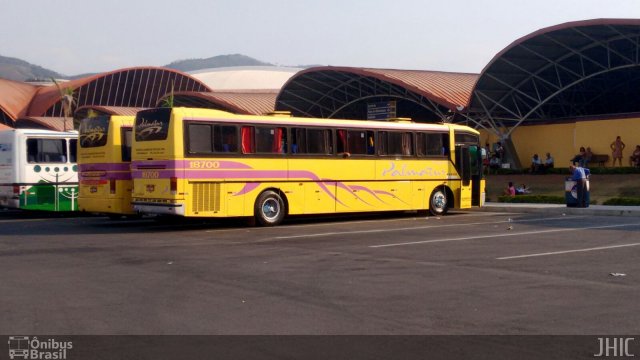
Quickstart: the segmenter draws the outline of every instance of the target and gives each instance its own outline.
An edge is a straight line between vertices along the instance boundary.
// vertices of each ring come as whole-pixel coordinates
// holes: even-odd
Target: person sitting
[[[531,172],[532,174],[536,174],[540,172],[542,164],[538,154],[534,154],[531,161]]]
[[[592,151],[590,147],[587,147],[584,154],[583,158],[581,162],[581,167],[586,168],[587,168],[589,163],[591,160],[593,156],[593,155]]]
[[[640,167],[640,145],[636,145],[635,149],[630,157],[630,166],[635,167]]]
[[[546,157],[544,161],[543,168],[544,172],[546,172],[546,170],[554,168],[554,159],[548,151],[546,154]]]
[[[501,166],[501,162],[499,158],[495,155],[492,155],[489,164],[490,169],[493,169],[497,171]]]
[[[515,188],[515,194],[518,195],[522,195],[531,193],[530,189],[524,183],[519,186]]]
[[[516,194],[516,190],[513,184],[513,182],[509,182],[508,185],[508,187],[504,190],[504,194],[508,196],[514,197]]]
[[[579,153],[574,156],[570,161],[575,165],[582,162],[585,155],[586,151],[584,147],[580,147]]]

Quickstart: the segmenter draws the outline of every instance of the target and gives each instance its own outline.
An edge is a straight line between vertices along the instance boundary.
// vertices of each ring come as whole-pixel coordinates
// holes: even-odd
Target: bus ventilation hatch
[[[208,182],[200,182],[196,183],[193,183],[194,196],[192,198],[192,207],[194,212],[216,212],[220,211],[220,183]]]

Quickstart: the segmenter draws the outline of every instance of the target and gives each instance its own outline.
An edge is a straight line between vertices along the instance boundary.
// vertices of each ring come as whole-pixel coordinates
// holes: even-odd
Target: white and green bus
[[[0,132],[0,207],[30,210],[57,211],[77,211],[78,183],[77,166],[76,162],[78,134],[74,131],[64,132],[30,129],[13,129]]]

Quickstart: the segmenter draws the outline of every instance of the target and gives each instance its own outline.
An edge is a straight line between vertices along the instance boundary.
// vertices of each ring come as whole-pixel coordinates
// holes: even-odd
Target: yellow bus
[[[135,120],[132,160],[133,194],[133,209],[142,213],[178,215],[188,217],[253,217],[263,226],[277,225],[288,215],[355,212],[415,210],[438,215],[446,213],[449,208],[463,209],[483,205],[485,189],[478,132],[470,127],[450,124],[419,124],[406,119],[393,119],[389,121],[372,121],[296,118],[284,113],[261,116],[237,115],[218,110],[181,108],[160,108],[140,111]]]
[[[131,159],[132,133],[135,116],[99,116],[81,120],[79,131],[78,152],[79,180],[79,189],[78,208],[82,211],[105,214],[115,218],[124,215],[136,215],[131,204],[131,198],[132,184],[130,167]]]

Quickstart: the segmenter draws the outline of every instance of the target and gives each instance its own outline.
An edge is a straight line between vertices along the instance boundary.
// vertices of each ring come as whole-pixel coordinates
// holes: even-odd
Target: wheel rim
[[[432,207],[435,211],[439,212],[443,212],[447,205],[447,202],[445,194],[440,191],[439,191],[435,193],[434,194],[432,198]]]
[[[280,212],[280,204],[276,199],[270,198],[266,200],[265,200],[262,205],[262,212],[265,218],[269,220],[273,220],[278,217],[278,216]]]

